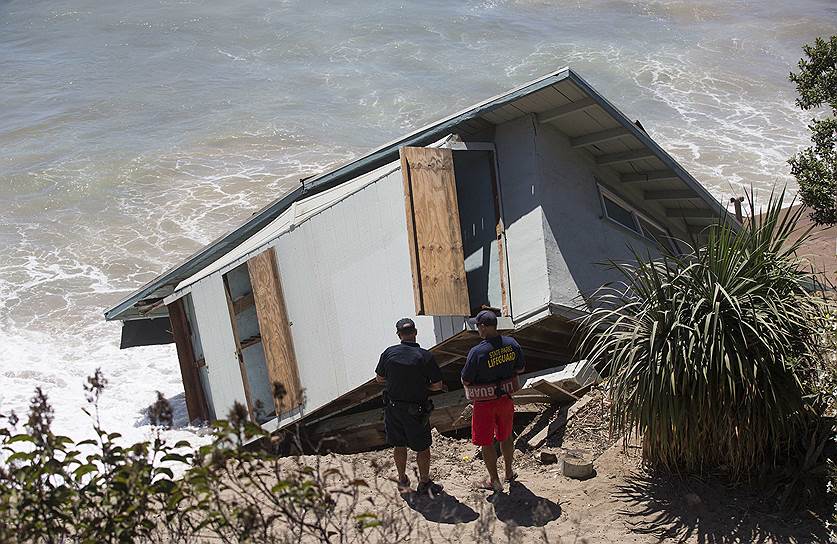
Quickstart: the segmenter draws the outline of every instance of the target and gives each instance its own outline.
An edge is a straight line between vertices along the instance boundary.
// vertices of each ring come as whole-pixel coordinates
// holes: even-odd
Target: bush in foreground
[[[27,419],[22,423],[13,412],[0,432],[0,543],[31,543],[242,542],[395,542],[417,532],[416,524],[396,507],[385,491],[376,491],[377,500],[361,500],[361,491],[373,484],[354,478],[348,470],[322,466],[318,456],[309,464],[302,458],[286,463],[267,448],[244,447],[253,439],[270,439],[262,429],[248,420],[244,407],[233,408],[229,420],[214,423],[212,443],[195,450],[186,442],[169,444],[162,438],[161,429],[171,424],[171,408],[161,395],[148,414],[158,430],[152,440],[122,447],[120,434],[106,432],[98,418],[98,401],[106,382],[99,371],[88,380],[89,413],[97,438],[76,443],[52,431],[53,411],[41,389],[34,394]]]

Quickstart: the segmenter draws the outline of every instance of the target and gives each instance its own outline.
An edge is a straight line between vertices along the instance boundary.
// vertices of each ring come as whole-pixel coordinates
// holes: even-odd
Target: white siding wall
[[[301,383],[306,391],[306,413],[316,409],[366,382],[373,377],[381,350],[397,341],[393,324],[401,317],[415,315],[415,309],[406,228],[402,178],[399,170],[328,208],[274,242],[299,369]],[[421,342],[428,347],[438,342],[432,318],[417,319]]]
[[[193,285],[191,293],[208,373],[208,378],[214,410],[217,418],[225,418],[236,401],[246,405],[246,400],[228,308],[222,279],[220,273],[215,273]]]

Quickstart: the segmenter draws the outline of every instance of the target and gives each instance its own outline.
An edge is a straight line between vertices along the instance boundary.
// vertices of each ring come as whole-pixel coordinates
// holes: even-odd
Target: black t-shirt
[[[386,388],[390,400],[408,402],[422,403],[428,399],[428,385],[441,381],[442,377],[437,363],[432,353],[420,347],[417,343],[403,342],[386,349],[381,355],[380,360],[376,368],[376,373],[387,379]]]
[[[492,384],[513,377],[515,373],[524,369],[525,361],[521,347],[513,338],[505,336],[498,336],[484,340],[470,350],[461,374],[462,380],[474,384]]]

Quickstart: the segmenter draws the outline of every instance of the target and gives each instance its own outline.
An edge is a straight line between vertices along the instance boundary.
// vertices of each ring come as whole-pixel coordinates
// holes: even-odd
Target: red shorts
[[[506,396],[494,400],[474,402],[472,417],[472,443],[479,446],[487,446],[492,444],[494,438],[501,442],[509,438],[512,431],[514,411],[514,404],[511,398]]]

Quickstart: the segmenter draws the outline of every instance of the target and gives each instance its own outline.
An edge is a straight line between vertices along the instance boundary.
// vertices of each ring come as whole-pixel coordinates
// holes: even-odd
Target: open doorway
[[[256,310],[256,305],[247,265],[246,263],[235,268],[223,276],[227,295],[234,336],[238,347],[238,354],[249,412],[253,420],[260,424],[264,423],[276,417],[276,412],[271,382],[268,373],[265,353],[262,342],[262,336]]]
[[[494,152],[490,150],[455,150],[453,156],[463,253],[471,314],[475,316],[481,309],[491,308],[507,314],[501,256],[502,238],[498,192],[494,164]]]

